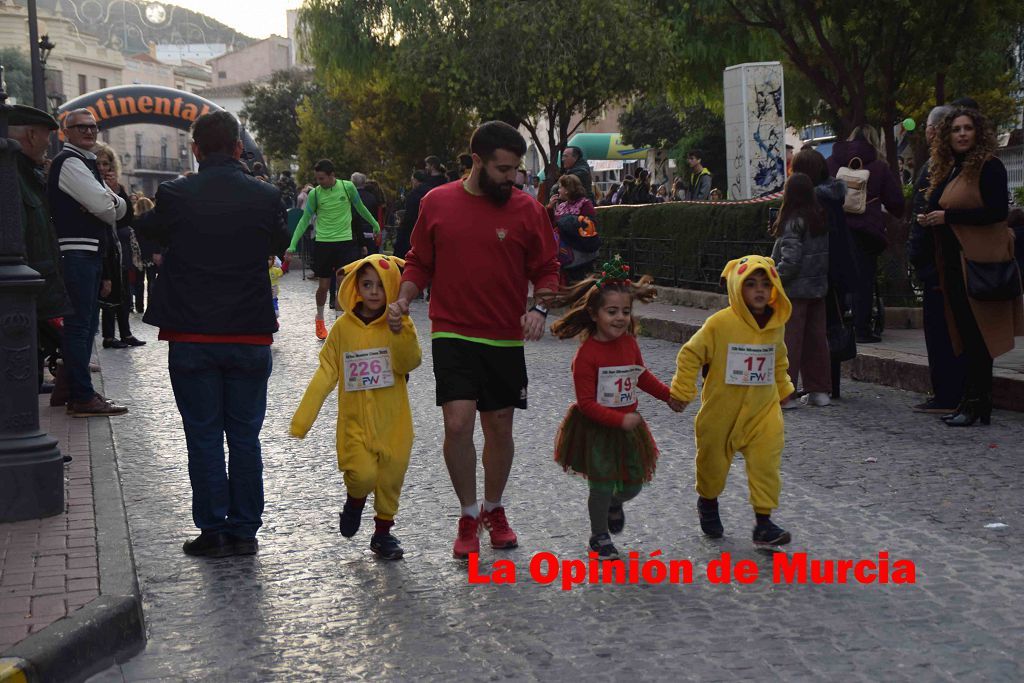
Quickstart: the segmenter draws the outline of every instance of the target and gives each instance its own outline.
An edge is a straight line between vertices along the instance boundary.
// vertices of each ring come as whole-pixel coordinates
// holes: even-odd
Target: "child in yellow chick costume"
[[[709,366],[701,394],[702,404],[695,420],[696,460],[696,487],[701,528],[708,537],[719,538],[724,532],[718,511],[718,496],[723,491],[734,453],[742,452],[748,477],[750,499],[757,519],[752,538],[757,545],[780,545],[790,542],[790,534],[773,523],[769,515],[779,504],[781,455],[784,443],[784,427],[780,403],[791,401],[794,388],[789,377],[784,331],[792,309],[771,258],[755,255],[729,261],[722,274],[728,287],[729,307],[710,316],[700,330],[680,349],[670,397],[686,404],[696,397],[695,381],[703,365]]]
[[[399,333],[390,332],[384,311],[397,298],[404,260],[376,253],[346,266],[339,273],[339,299],[345,312],[334,324],[320,355],[320,365],[291,421],[290,435],[302,438],[308,433],[328,395],[340,384],[336,445],[339,470],[343,471],[348,497],[340,516],[340,532],[347,537],[355,535],[360,525],[362,511],[369,493],[374,492],[375,528],[370,547],[382,559],[399,560],[403,554],[399,541],[390,533],[413,443],[413,427],[405,376],[421,364],[421,352],[414,323],[406,315]]]

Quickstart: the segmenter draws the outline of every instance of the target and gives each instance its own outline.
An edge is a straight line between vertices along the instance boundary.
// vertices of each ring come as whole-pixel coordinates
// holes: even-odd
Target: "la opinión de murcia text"
[[[625,560],[601,561],[593,551],[587,559],[561,559],[552,552],[536,553],[528,565],[528,579],[543,585],[558,585],[564,591],[586,584],[692,584],[699,575],[710,584],[733,584],[748,585],[763,580],[758,563],[749,559],[734,559],[729,551],[708,562],[702,572],[696,572],[691,560],[663,558],[660,549],[644,557],[634,550]],[[849,559],[816,559],[802,552],[789,554],[776,551],[771,559],[771,582],[775,584],[916,584],[916,567],[913,561],[906,559],[891,559],[887,551],[880,551],[875,558]],[[475,585],[497,585],[518,583],[518,568],[512,560],[502,559],[494,560],[489,568],[481,568],[478,553],[469,556],[468,582]]]

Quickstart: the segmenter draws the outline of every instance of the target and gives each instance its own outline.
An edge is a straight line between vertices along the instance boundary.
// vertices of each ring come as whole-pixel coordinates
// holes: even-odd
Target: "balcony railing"
[[[1008,179],[1008,188],[1011,192],[1020,187],[1024,187],[1024,146],[1009,147],[997,149],[996,154],[1006,167]]]
[[[181,160],[173,157],[149,156],[144,155],[135,158],[134,171],[156,171],[172,173],[180,173],[186,170],[185,165]]]

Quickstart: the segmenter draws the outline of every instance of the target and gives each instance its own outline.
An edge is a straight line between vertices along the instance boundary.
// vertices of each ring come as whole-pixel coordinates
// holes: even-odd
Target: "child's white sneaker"
[[[830,405],[831,402],[828,394],[824,392],[810,392],[801,398],[801,402],[805,405],[810,405],[818,407],[822,407]]]

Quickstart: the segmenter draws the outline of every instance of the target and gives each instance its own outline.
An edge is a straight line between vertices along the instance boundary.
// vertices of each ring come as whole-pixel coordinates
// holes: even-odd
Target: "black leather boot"
[[[957,413],[947,420],[945,420],[946,425],[952,427],[966,427],[971,426],[980,419],[982,425],[989,425],[990,421],[992,406],[991,397],[986,398],[968,399],[963,402]]]

